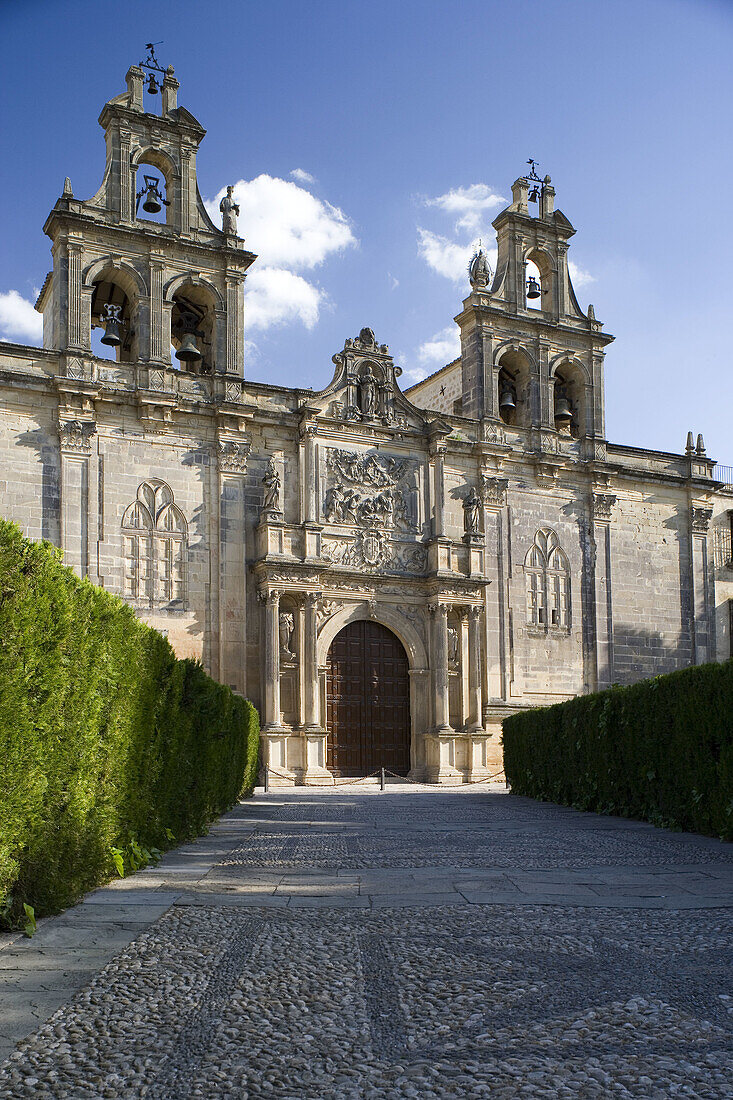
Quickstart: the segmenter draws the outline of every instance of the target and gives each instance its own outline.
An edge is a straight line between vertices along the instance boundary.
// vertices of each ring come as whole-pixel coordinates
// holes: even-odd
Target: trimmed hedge
[[[114,847],[132,868],[140,849],[167,849],[204,831],[208,822],[233,805],[240,793],[251,793],[256,777],[259,726],[255,707],[209,677],[195,660],[178,660],[166,638],[137,619],[131,607],[63,567],[60,552],[52,544],[27,541],[16,526],[0,519],[0,909],[7,923],[22,913],[24,901],[41,914],[57,911],[115,873]]]
[[[733,659],[725,662],[692,667],[626,687],[614,687],[606,691],[511,716],[503,724],[505,774],[513,792],[597,812],[643,819],[651,823],[733,839]]]

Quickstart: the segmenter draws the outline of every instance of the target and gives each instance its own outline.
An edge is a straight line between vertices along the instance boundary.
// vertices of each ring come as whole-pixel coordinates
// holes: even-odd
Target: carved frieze
[[[386,532],[373,527],[357,531],[356,538],[325,538],[321,555],[332,564],[350,566],[369,571],[379,569],[384,569],[394,572],[420,573],[425,571],[427,564],[427,550],[423,545],[395,543],[388,539]]]

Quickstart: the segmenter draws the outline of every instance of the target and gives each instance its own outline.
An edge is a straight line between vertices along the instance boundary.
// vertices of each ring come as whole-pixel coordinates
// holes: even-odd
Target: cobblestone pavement
[[[541,804],[492,788],[346,787],[258,794],[221,819],[208,836],[167,855],[158,867],[98,890],[69,912],[42,922],[34,939],[0,938],[0,1082],[0,1098],[195,1098],[539,1097],[733,1098],[733,992],[728,988],[733,952],[733,852],[722,842]]]

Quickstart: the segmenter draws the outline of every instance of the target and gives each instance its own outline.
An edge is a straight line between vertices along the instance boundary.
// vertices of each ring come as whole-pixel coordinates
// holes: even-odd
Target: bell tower
[[[535,441],[534,449],[552,449],[554,433],[587,441],[585,458],[596,454],[593,441],[605,441],[603,362],[605,346],[613,339],[596,319],[592,305],[585,314],[577,302],[568,269],[568,243],[576,229],[555,205],[555,190],[548,175],[540,179],[531,160],[531,173],[512,184],[512,202],[494,221],[498,246],[497,270],[493,276],[482,249],[474,256],[469,271],[471,290],[456,321],[461,328],[462,415],[530,430]]]
[[[177,105],[178,84],[172,67],[162,69],[150,44],[148,58],[127,72],[127,90],[106,103],[99,117],[106,139],[106,166],[99,190],[90,200],[75,199],[69,178],[43,229],[52,240],[53,267],[35,306],[44,316],[44,346],[76,358],[92,354],[92,329],[102,329],[102,343],[114,349],[117,361],[138,367],[138,386],[147,387],[146,371],[173,368],[201,374],[221,374],[237,380],[244,377],[244,278],[255,257],[236,233],[236,204],[229,198],[222,201],[223,229],[216,228],[206,212],[197,184],[196,158],[205,130],[189,111]],[[158,100],[160,114],[150,109]]]

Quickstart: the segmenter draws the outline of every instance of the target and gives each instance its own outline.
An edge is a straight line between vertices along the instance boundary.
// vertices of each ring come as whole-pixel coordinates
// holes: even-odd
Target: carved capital
[[[447,620],[448,610],[448,605],[444,603],[434,602],[428,605],[428,610],[437,617],[435,619],[440,619]]]
[[[468,613],[472,621],[478,621],[481,617],[484,608],[480,605],[474,604],[476,605],[471,605],[468,609]]]
[[[592,498],[592,513],[594,521],[610,522],[612,509],[617,502],[617,498],[614,494],[594,492]]]
[[[713,510],[709,507],[693,506],[690,511],[691,528],[694,535],[701,536],[705,536],[708,531]]]
[[[307,592],[303,598],[303,602],[306,609],[310,611],[314,610],[318,610],[323,593],[319,591],[317,592]]]
[[[80,454],[91,454],[91,440],[96,431],[96,422],[76,419],[59,423],[59,438],[62,451]]]
[[[251,445],[249,441],[224,440],[220,439],[217,444],[217,454],[220,471],[244,474],[247,469],[247,463]]]
[[[482,475],[481,482],[482,496],[484,505],[497,507],[502,506],[506,503],[506,496],[508,484],[507,479],[490,476]]]

